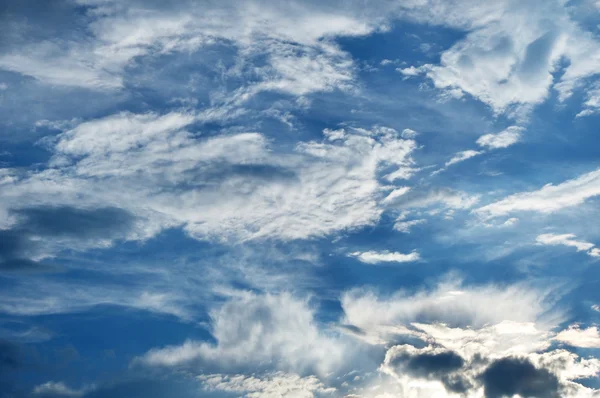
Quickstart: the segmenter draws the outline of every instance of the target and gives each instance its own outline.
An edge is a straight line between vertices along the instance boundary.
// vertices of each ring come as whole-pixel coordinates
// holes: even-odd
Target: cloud
[[[573,17],[572,9],[560,1],[536,1],[523,4],[510,1],[501,1],[483,5],[473,1],[445,2],[432,0],[425,2],[408,2],[401,6],[407,14],[421,22],[446,26],[466,31],[466,36],[441,54],[440,64],[421,66],[418,70],[427,75],[438,89],[458,91],[469,94],[490,106],[495,113],[508,113],[514,117],[521,117],[534,106],[547,99],[552,88],[558,91],[561,100],[568,98],[575,88],[582,86],[585,79],[596,74],[600,55],[600,46],[590,31],[586,31]],[[553,74],[561,69],[564,73],[554,82]],[[568,65],[564,65],[563,60],[568,60]]]
[[[592,87],[587,90],[586,99],[584,103],[584,109],[575,116],[577,117],[583,117],[592,115],[597,114],[600,110],[600,83],[595,83]]]
[[[94,387],[84,388],[80,390],[73,389],[69,387],[62,382],[56,382],[50,381],[34,387],[33,392],[33,396],[48,397],[71,397],[76,398],[85,396],[87,392],[92,391]]]
[[[457,153],[447,162],[445,164],[446,167],[466,160],[479,155],[483,153],[482,152],[471,150],[466,150]]]
[[[42,280],[31,278],[24,278],[17,281],[10,287],[0,292],[0,312],[11,315],[26,316],[33,316],[49,314],[60,314],[80,312],[98,306],[107,305],[128,308],[160,314],[174,316],[184,321],[189,321],[192,317],[191,313],[185,306],[183,298],[178,293],[171,290],[165,293],[166,287],[159,285],[159,287],[150,286],[143,282],[132,281],[125,288],[122,283],[104,284],[96,284],[89,282],[83,282]]]
[[[382,367],[382,371],[398,378],[407,377],[419,380],[436,381],[440,381],[444,386],[446,390],[453,393],[464,394],[472,387],[471,384],[460,376],[459,371],[463,368],[465,361],[462,357],[451,351],[440,348],[429,346],[420,349],[409,345],[398,345],[391,347],[387,352]]]
[[[303,239],[375,224],[383,210],[379,203],[386,188],[380,184],[379,175],[382,170],[399,171],[410,176],[413,162],[410,156],[416,145],[415,141],[402,139],[395,130],[382,127],[370,129],[349,128],[342,138],[329,142],[308,141],[299,143],[292,153],[277,153],[271,150],[268,138],[258,133],[240,133],[203,138],[184,129],[203,116],[174,112],[164,115],[123,113],[83,123],[60,135],[50,145],[55,150],[48,169],[2,184],[7,200],[3,203],[5,212],[15,212],[34,203],[49,207],[65,206],[95,208],[110,206],[132,214],[137,221],[123,239],[144,240],[167,228],[182,226],[190,236],[200,239],[231,241],[272,238],[284,240]]]
[[[352,85],[354,67],[352,61],[331,39],[337,36],[359,36],[367,34],[378,28],[379,20],[339,9],[295,2],[283,4],[265,1],[246,2],[243,6],[228,1],[198,5],[183,1],[174,3],[168,9],[156,3],[99,1],[81,0],[72,6],[84,7],[83,12],[77,13],[70,9],[64,11],[72,13],[72,18],[86,27],[84,35],[75,35],[69,30],[60,35],[46,35],[37,40],[33,38],[6,52],[0,58],[0,68],[36,78],[43,83],[106,91],[126,88],[129,69],[146,60],[174,53],[192,53],[199,52],[218,44],[231,46],[237,53],[237,61],[228,74],[249,73],[256,84],[242,88],[246,97],[262,90],[275,90],[297,95],[304,95],[316,91],[327,91]],[[18,30],[32,29],[25,22]]]
[[[334,392],[335,388],[327,388],[316,376],[301,377],[295,374],[290,374],[282,372],[276,372],[260,376],[239,374],[235,375],[226,375],[218,374],[202,375],[197,377],[207,391],[219,391],[238,394],[243,394],[244,397],[253,398],[276,398],[280,397],[301,398],[311,398],[318,394],[326,394]]]
[[[388,206],[402,209],[421,208],[430,208],[438,206],[443,208],[458,209],[467,209],[471,207],[479,201],[479,195],[470,195],[465,192],[444,188],[436,188],[429,190],[412,190],[398,197],[388,201]]]
[[[442,284],[434,289],[409,294],[398,293],[389,297],[378,298],[373,292],[354,290],[341,297],[344,314],[343,323],[348,326],[348,334],[367,343],[389,347],[379,371],[393,378],[394,383],[379,390],[393,395],[400,394],[422,398],[434,396],[445,397],[460,395],[470,397],[534,396],[539,397],[563,396],[567,397],[594,396],[598,391],[580,384],[581,379],[595,377],[600,371],[600,361],[594,358],[584,358],[553,345],[559,336],[568,336],[573,327],[557,333],[552,331],[564,320],[561,311],[555,307],[556,299],[553,293],[524,285],[500,286],[493,285],[463,288],[455,284]],[[369,396],[372,386],[367,384],[356,390],[359,395]],[[577,332],[572,339],[584,344],[588,339]]]
[[[575,239],[577,237],[573,234],[554,234],[550,233],[548,234],[543,234],[536,237],[536,242],[543,245],[562,245],[576,248],[577,251],[587,251],[589,256],[596,257],[598,250],[593,243],[583,241],[579,241]]]
[[[590,348],[600,348],[600,333],[597,326],[592,326],[582,330],[579,325],[572,325],[567,329],[562,331],[556,335],[555,340],[575,347]]]
[[[494,134],[486,134],[478,138],[476,142],[479,146],[490,149],[506,148],[520,141],[522,132],[526,129],[516,126],[511,126],[501,132]]]
[[[39,261],[54,256],[57,246],[68,244],[71,249],[84,249],[109,246],[111,241],[125,237],[133,227],[134,219],[130,213],[121,209],[108,207],[91,209],[83,209],[67,206],[39,206],[22,208],[12,212],[11,216],[16,220],[10,228],[0,231],[0,269],[15,271],[49,270],[51,267]]]
[[[354,252],[349,254],[350,256],[355,257],[360,261],[367,264],[375,264],[392,262],[399,263],[419,261],[420,260],[420,256],[418,252],[414,251],[408,254],[405,254],[397,252],[383,251],[379,252],[373,251],[368,251],[366,252]]]
[[[553,327],[556,320],[561,318],[559,313],[547,312],[547,307],[552,306],[551,289],[536,289],[524,284],[520,285],[498,286],[491,285],[485,286],[462,287],[459,280],[451,280],[439,284],[433,289],[420,291],[410,294],[406,292],[398,292],[388,297],[380,297],[371,291],[360,289],[350,290],[342,296],[341,301],[345,316],[342,323],[356,326],[369,334],[385,336],[389,333],[394,333],[393,325],[409,325],[414,322],[425,323],[439,322],[450,327],[463,327],[482,328],[486,325],[495,325],[504,322],[524,324],[535,322]],[[495,311],[488,311],[493,307]]]
[[[538,369],[532,363],[525,359],[515,358],[503,358],[493,362],[481,375],[486,398],[500,398],[508,396],[546,397],[550,398],[563,396],[559,393],[559,381],[557,377],[546,369]]]
[[[406,221],[402,218],[398,218],[394,224],[394,230],[405,233],[409,233],[411,228],[414,226],[422,224],[426,222],[426,220],[425,219],[421,219],[409,220]]]
[[[536,191],[520,193],[516,193],[496,202],[486,205],[475,210],[475,214],[487,219],[505,215],[520,211],[530,211],[542,213],[552,213],[565,208],[583,204],[588,199],[600,195],[600,170],[595,170],[572,180],[568,180],[557,185],[549,184]]]
[[[211,313],[212,334],[216,343],[188,341],[181,345],[154,349],[137,359],[136,363],[149,366],[178,367],[182,366],[198,369],[208,365],[212,369],[220,369],[231,372],[249,367],[256,371],[260,369],[275,369],[293,372],[315,372],[321,376],[340,367],[344,354],[348,354],[340,341],[320,331],[314,317],[314,313],[306,301],[299,300],[286,293],[276,295],[270,294],[259,295],[250,293],[244,293],[237,297],[233,297]]]

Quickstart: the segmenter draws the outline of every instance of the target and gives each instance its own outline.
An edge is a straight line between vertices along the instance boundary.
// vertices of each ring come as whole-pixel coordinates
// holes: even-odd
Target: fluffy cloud
[[[575,240],[576,236],[573,234],[549,234],[544,234],[537,236],[536,241],[537,242],[542,245],[562,245],[576,248],[577,251],[587,251],[589,255],[593,257],[597,257],[597,253],[598,249],[594,249],[595,244],[588,242]]]
[[[136,362],[150,366],[185,366],[195,368],[201,368],[203,364],[210,364],[211,369],[221,369],[230,372],[249,367],[256,370],[263,368],[284,370],[294,372],[315,372],[321,376],[340,367],[344,355],[348,354],[340,341],[324,334],[319,328],[314,318],[314,313],[306,301],[296,299],[289,294],[269,295],[258,295],[246,293],[225,302],[222,306],[211,313],[212,325],[212,334],[216,340],[215,344],[202,342],[188,341],[181,345],[151,350]]]
[[[478,138],[476,142],[479,146],[490,149],[506,148],[520,141],[522,132],[526,129],[516,126],[511,126],[503,131],[495,134],[486,134]]]
[[[556,335],[555,340],[562,342],[575,347],[592,348],[600,348],[600,333],[597,327],[593,326],[582,330],[579,325],[574,325]]]
[[[558,211],[564,208],[575,206],[583,203],[588,199],[600,195],[600,170],[595,170],[574,179],[566,181],[557,185],[549,184],[536,191],[513,194],[499,201],[486,205],[475,210],[475,213],[484,218],[489,218],[501,216],[513,213],[519,211],[531,211],[543,213],[550,213]]]

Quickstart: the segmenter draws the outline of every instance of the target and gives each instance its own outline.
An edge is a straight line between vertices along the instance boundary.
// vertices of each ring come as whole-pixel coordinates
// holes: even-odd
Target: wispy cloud
[[[589,256],[595,257],[599,257],[599,249],[595,248],[595,244],[589,242],[581,241],[576,239],[576,235],[572,234],[554,234],[551,233],[547,234],[542,234],[537,236],[536,242],[542,245],[554,245],[552,246],[561,245],[570,247],[574,247],[578,251],[586,251]]]

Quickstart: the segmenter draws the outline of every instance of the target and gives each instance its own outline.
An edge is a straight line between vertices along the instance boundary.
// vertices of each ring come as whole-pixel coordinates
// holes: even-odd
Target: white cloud
[[[87,7],[86,34],[64,38],[56,37],[32,42],[0,56],[0,68],[17,72],[50,84],[82,87],[98,90],[120,89],[125,86],[124,80],[128,67],[144,58],[178,52],[194,52],[218,43],[230,43],[238,52],[237,63],[229,73],[239,73],[244,70],[244,65],[252,65],[254,81],[260,76],[259,82],[242,88],[246,96],[264,90],[276,90],[298,95],[352,86],[354,68],[352,60],[330,39],[337,36],[358,36],[370,33],[380,24],[379,18],[366,16],[353,11],[294,2],[284,4],[266,1],[249,1],[242,5],[228,1],[198,5],[186,2],[175,2],[168,9],[156,4],[133,2],[116,2],[110,1],[94,2],[80,0]],[[266,66],[256,59],[267,60]]]
[[[357,326],[368,334],[382,336],[396,333],[393,327],[428,321],[442,323],[450,326],[480,328],[505,322],[515,322],[523,325],[534,322],[549,330],[561,317],[561,313],[546,313],[553,303],[549,290],[536,289],[524,284],[520,285],[498,286],[491,285],[485,286],[463,287],[459,281],[453,280],[439,284],[435,289],[421,291],[411,294],[404,292],[399,292],[388,297],[380,297],[371,291],[357,289],[345,293],[341,300],[345,316],[343,323]]]
[[[409,220],[398,219],[394,224],[394,230],[405,233],[409,233],[411,228],[414,226],[422,224],[426,222],[426,220],[425,219],[421,219]]]
[[[412,188],[408,187],[400,187],[395,189],[387,195],[383,201],[384,205],[386,203],[390,203],[392,202],[401,196],[407,193]]]
[[[407,68],[397,68],[396,70],[399,72],[403,75],[408,77],[412,77],[420,75],[422,73],[422,69],[411,66]]]
[[[401,6],[410,16],[424,22],[454,27],[469,32],[464,38],[442,53],[440,64],[421,67],[433,81],[436,87],[446,90],[461,90],[488,104],[497,113],[511,112],[515,117],[547,99],[551,88],[557,89],[562,100],[570,96],[574,88],[581,86],[585,78],[596,75],[600,61],[600,46],[593,35],[585,30],[574,20],[568,6],[563,1],[534,1],[526,3],[517,3],[507,0],[482,4],[476,1],[446,2],[432,0],[424,2],[407,2]],[[570,63],[564,67],[564,73],[555,83],[552,74],[559,69],[559,62],[566,58]]]
[[[470,150],[466,150],[457,153],[448,161],[445,164],[446,167],[466,160],[479,155],[483,153],[479,151]]]
[[[417,135],[419,135],[419,133],[411,129],[407,129],[404,129],[401,134],[402,138],[408,139],[412,139],[416,138]]]
[[[580,117],[588,116],[596,114],[600,111],[600,83],[596,83],[588,90],[586,95],[586,99],[584,103],[584,109],[575,116]]]
[[[373,251],[368,251],[366,252],[356,252],[350,253],[350,256],[355,257],[360,261],[364,263],[371,264],[376,264],[390,262],[402,263],[407,262],[412,262],[420,260],[420,256],[418,252],[414,251],[408,254],[405,254],[397,252],[383,251],[379,252]]]
[[[396,198],[392,201],[389,201],[388,206],[406,209],[415,208],[421,208],[440,207],[454,209],[467,209],[476,204],[479,200],[479,195],[470,195],[465,192],[444,188],[427,191],[417,190],[412,190]]]
[[[486,205],[475,210],[475,213],[485,218],[491,218],[505,215],[519,211],[533,211],[543,213],[551,213],[569,207],[575,206],[581,204],[590,198],[600,195],[600,170],[595,170],[572,180],[568,180],[558,185],[548,184],[537,191],[527,192],[514,194],[496,202]]]
[[[239,375],[226,375],[218,374],[202,375],[197,378],[203,385],[205,390],[212,391],[219,391],[231,393],[241,394],[245,397],[252,398],[277,398],[281,397],[298,398],[311,398],[318,394],[324,394],[333,393],[335,389],[326,387],[316,376],[301,377],[295,374],[289,374],[281,372],[273,373],[259,376],[238,374]]]
[[[592,326],[582,330],[579,325],[572,325],[567,329],[562,331],[555,336],[555,340],[562,342],[575,347],[590,348],[600,348],[600,332],[596,326]]]
[[[493,149],[506,148],[520,141],[522,132],[526,129],[516,126],[511,126],[501,132],[494,134],[486,134],[478,138],[476,142],[479,146],[484,147],[489,149]]]
[[[347,351],[340,341],[328,336],[319,329],[314,317],[314,313],[306,301],[297,299],[286,293],[280,295],[243,293],[237,297],[233,297],[211,313],[212,334],[216,340],[216,344],[192,341],[188,341],[181,345],[151,350],[136,361],[150,366],[189,366],[210,364],[212,370],[218,368],[229,371],[250,366],[254,369],[265,367],[294,372],[315,372],[320,375],[324,375],[338,367]]]
[[[185,321],[192,319],[192,313],[185,308],[185,300],[174,292],[167,293],[162,290],[156,290],[152,287],[133,284],[126,289],[118,285],[104,285],[100,286],[46,281],[41,282],[33,280],[17,283],[0,293],[0,311],[7,314],[23,316],[34,316],[48,314],[58,314],[78,312],[102,305],[108,305],[124,307],[177,317]]]
[[[594,248],[594,244],[589,242],[581,241],[576,240],[576,235],[572,234],[550,234],[544,234],[537,236],[536,240],[539,244],[546,245],[562,245],[571,247],[575,247],[577,251],[588,251],[588,254],[593,257],[598,257],[598,249]]]
[[[165,228],[183,226],[190,235],[199,239],[242,240],[275,237],[286,240],[312,237],[373,224],[378,220],[383,208],[379,205],[388,187],[380,184],[377,173],[382,169],[411,174],[413,162],[410,156],[416,145],[415,141],[401,139],[395,130],[382,127],[370,129],[347,129],[343,136],[331,142],[300,142],[292,153],[285,154],[273,153],[268,138],[258,133],[241,133],[204,138],[188,132],[185,128],[199,118],[212,117],[206,112],[197,115],[173,112],[165,115],[123,113],[83,123],[58,136],[53,146],[55,151],[49,169],[17,179],[8,180],[3,189],[3,211],[49,204],[94,207],[109,205],[127,210],[137,217],[136,225],[126,239],[147,239]],[[6,218],[1,222],[10,227],[10,220]]]
[[[45,397],[43,396],[52,397],[74,397],[72,398],[82,397],[86,394],[94,389],[94,387],[89,387],[83,388],[79,390],[73,389],[69,387],[62,382],[56,382],[50,381],[34,387],[33,391],[33,395],[38,396]]]

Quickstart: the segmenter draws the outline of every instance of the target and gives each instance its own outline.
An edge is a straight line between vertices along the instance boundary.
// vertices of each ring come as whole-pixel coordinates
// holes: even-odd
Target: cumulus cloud
[[[486,286],[463,288],[459,285],[443,284],[434,289],[411,294],[399,293],[390,297],[380,297],[369,291],[351,291],[342,298],[345,324],[352,326],[356,331],[350,334],[370,344],[381,344],[389,347],[379,371],[392,377],[398,390],[393,387],[384,388],[384,392],[425,398],[433,396],[500,397],[508,396],[565,397],[594,396],[598,391],[579,384],[580,379],[595,377],[600,371],[600,361],[594,358],[584,359],[566,350],[553,347],[553,340],[576,341],[583,345],[595,343],[595,330],[582,332],[573,327],[558,333],[552,331],[564,319],[555,307],[555,300],[550,293],[527,286]],[[369,386],[364,386],[358,395],[369,396]]]
[[[515,358],[503,358],[493,362],[481,375],[481,379],[483,383],[485,396],[487,398],[499,398],[509,396],[545,397],[552,398],[557,398],[561,396],[559,392],[559,381],[556,376],[546,369],[541,369],[537,368],[529,361],[525,359]]]
[[[405,254],[397,252],[383,251],[379,252],[375,251],[367,251],[365,252],[356,252],[350,253],[350,256],[355,257],[360,261],[367,264],[374,264],[394,262],[397,263],[412,262],[420,260],[420,256],[418,252],[414,251],[408,254]]]
[[[576,235],[572,234],[554,234],[550,233],[548,234],[542,234],[536,237],[536,241],[538,244],[545,245],[561,245],[570,247],[574,247],[578,251],[587,251],[589,255],[593,257],[597,257],[598,250],[593,243],[582,241],[576,240]]]
[[[475,210],[476,214],[484,218],[491,218],[505,215],[520,211],[530,211],[542,213],[552,213],[565,208],[583,204],[588,199],[600,195],[600,170],[595,170],[574,179],[563,182],[557,185],[548,184],[536,191],[527,192],[514,194],[496,202],[491,203]]]

